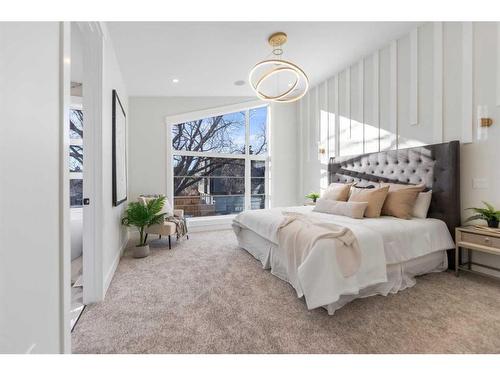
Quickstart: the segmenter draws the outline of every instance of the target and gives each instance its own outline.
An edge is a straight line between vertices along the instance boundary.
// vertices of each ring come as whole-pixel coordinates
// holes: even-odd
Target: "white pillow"
[[[320,198],[317,201],[313,211],[331,214],[333,214],[351,217],[351,218],[362,219],[365,211],[368,205],[368,202],[348,202],[331,200],[331,199]]]
[[[166,217],[173,216],[173,209],[171,205],[168,200],[169,199],[165,199],[163,208],[160,213],[166,214],[165,215]],[[142,204],[146,205],[147,202],[152,199],[156,199],[158,197],[151,197],[139,196],[138,199]]]
[[[412,216],[418,218],[427,218],[427,213],[430,206],[432,195],[432,191],[428,191],[426,192],[420,192],[418,195],[413,208]]]
[[[161,213],[165,213],[167,217],[169,216],[173,216],[173,208],[170,203],[168,199],[165,199],[164,204],[163,211],[162,209]]]

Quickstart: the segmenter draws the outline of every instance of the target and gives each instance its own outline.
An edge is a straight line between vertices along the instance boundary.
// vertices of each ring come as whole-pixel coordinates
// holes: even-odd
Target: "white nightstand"
[[[472,261],[472,251],[477,251],[496,255],[500,255],[500,232],[483,229],[473,226],[457,227],[455,239],[456,244],[455,261],[455,273],[457,277],[460,270],[471,272],[476,272],[470,269],[473,264],[474,265],[498,271],[500,271],[500,269],[498,268]],[[460,262],[460,248],[465,248],[468,252],[467,262],[463,263]]]

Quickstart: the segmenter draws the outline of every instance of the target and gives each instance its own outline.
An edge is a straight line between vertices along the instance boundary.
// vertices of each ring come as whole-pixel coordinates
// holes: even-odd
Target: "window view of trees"
[[[83,138],[83,111],[81,110],[75,109],[71,109],[70,112],[70,138],[73,139],[82,140]]]
[[[82,172],[83,170],[83,148],[82,146],[74,145],[70,145],[70,160],[69,158],[70,166],[70,172]]]
[[[69,157],[70,185],[70,207],[78,207],[82,206],[83,194],[83,174],[82,176],[83,168],[83,111],[79,109],[70,109],[70,127],[69,132],[70,136]]]
[[[265,173],[267,149],[267,106],[254,109],[210,117],[198,120],[177,124],[172,127],[174,207],[184,209],[186,216],[206,216],[231,214],[243,211],[245,207],[245,194],[249,195],[250,209],[265,208]],[[245,193],[245,179],[250,179],[251,191]],[[250,163],[251,172],[249,176],[245,176],[245,163]],[[249,128],[247,137],[247,123]]]
[[[228,154],[245,154],[245,127],[246,125],[245,112],[237,112],[235,113],[221,115],[174,125],[172,133],[172,145],[175,150],[180,150],[202,152],[208,152]]]
[[[258,155],[267,153],[267,140],[266,136],[267,122],[267,107],[260,107],[262,108],[250,109],[249,114],[250,136],[249,153],[252,154]]]

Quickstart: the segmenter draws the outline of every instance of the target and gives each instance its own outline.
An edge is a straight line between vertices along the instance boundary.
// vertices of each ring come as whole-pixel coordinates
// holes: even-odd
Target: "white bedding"
[[[400,263],[435,251],[451,249],[455,247],[454,243],[445,223],[440,220],[430,218],[424,219],[414,218],[406,220],[388,216],[382,216],[378,218],[353,219],[349,217],[315,212],[312,212],[313,206],[296,206],[298,207],[277,208],[264,210],[246,211],[238,215],[234,220],[234,224],[250,229],[262,237],[276,244],[278,243],[277,236],[277,229],[283,218],[282,211],[292,211],[310,214],[323,220],[346,226],[354,231],[358,228],[367,228],[375,231],[381,235],[383,241],[386,264]]]
[[[356,274],[348,278],[343,278],[337,268],[334,249],[331,241],[319,241],[317,246],[292,275],[287,272],[285,254],[276,251],[272,251],[273,247],[269,247],[269,255],[260,254],[259,258],[265,267],[270,267],[273,274],[292,284],[300,298],[304,295],[309,309],[334,303],[343,295],[357,295],[361,289],[387,281],[386,265],[401,263],[433,252],[453,248],[454,244],[445,223],[435,219],[416,219],[406,220],[389,217],[384,217],[373,219],[354,219],[342,216],[313,212],[311,205],[283,209],[279,208],[267,210],[246,211],[238,215],[234,220],[234,227],[236,232],[241,228],[249,229],[268,241],[277,244],[277,230],[283,219],[282,211],[293,211],[309,214],[318,219],[345,226],[355,234],[362,254],[361,267]]]

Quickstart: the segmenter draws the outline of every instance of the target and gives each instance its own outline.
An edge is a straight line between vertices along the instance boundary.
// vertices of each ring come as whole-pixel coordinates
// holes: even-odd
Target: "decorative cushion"
[[[365,211],[364,216],[369,218],[373,218],[380,217],[381,210],[389,190],[389,186],[373,189],[367,189],[355,188],[351,189],[351,194],[349,198],[349,202],[368,202],[368,205]]]
[[[422,185],[418,185],[386,184],[381,184],[390,188],[382,209],[382,214],[385,215],[397,217],[403,219],[411,219],[413,210],[418,194],[423,191],[425,187]]]
[[[317,201],[313,211],[331,214],[346,216],[357,219],[362,219],[365,211],[368,205],[368,202],[351,202],[337,201],[329,199],[323,198],[317,199]]]
[[[413,208],[412,216],[418,218],[427,218],[427,213],[429,209],[432,197],[432,191],[428,191],[426,192],[420,192],[418,195]]]
[[[169,199],[165,199],[163,209],[159,212],[165,214],[166,217],[171,216],[173,216],[174,212],[174,211],[168,200]],[[148,201],[158,198],[158,196],[144,196],[142,195],[138,197],[138,201],[146,205]]]
[[[347,201],[349,197],[350,189],[352,184],[332,183],[331,183],[323,194],[322,198],[337,201]]]

